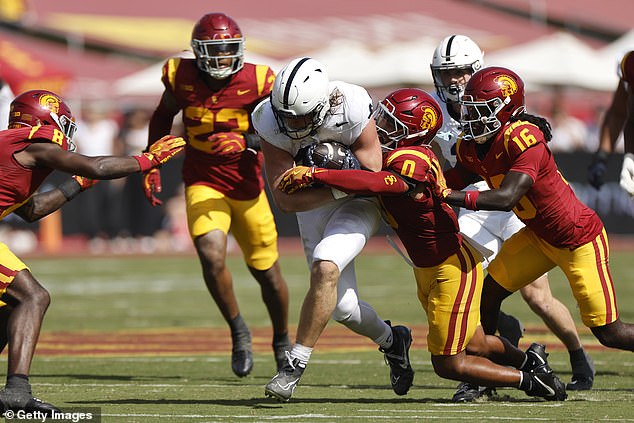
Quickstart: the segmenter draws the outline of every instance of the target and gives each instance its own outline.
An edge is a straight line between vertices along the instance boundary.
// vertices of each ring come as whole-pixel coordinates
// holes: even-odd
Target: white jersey
[[[376,199],[347,196],[313,209],[296,213],[304,250],[309,266],[316,261],[330,261],[336,264],[341,273],[337,284],[337,304],[332,317],[354,331],[375,341],[384,338],[391,330],[369,305],[359,300],[354,265],[354,260],[377,229],[381,219]],[[336,141],[348,146],[355,142],[371,119],[372,101],[366,90],[362,87],[339,81],[330,81],[331,98],[337,97],[340,101],[328,111],[322,124],[315,134],[298,140],[289,137],[281,132],[276,119],[269,99],[260,103],[252,113],[253,126],[262,139],[295,157],[300,148],[321,141]]]
[[[315,134],[298,140],[289,137],[281,132],[272,110],[270,99],[261,102],[252,113],[252,120],[255,130],[265,141],[289,153],[294,157],[301,148],[319,141],[336,141],[347,146],[351,145],[359,136],[371,118],[372,100],[366,90],[359,86],[339,81],[330,81],[330,88],[331,96],[335,93],[341,96],[339,104],[331,108],[326,115],[323,123]]]
[[[438,131],[434,139],[434,140],[439,146],[445,160],[449,163],[451,167],[455,166],[457,160],[455,147],[458,137],[462,133],[460,123],[451,117],[447,109],[446,103],[439,98],[436,92],[431,95],[438,103],[441,108],[443,116],[443,126]]]

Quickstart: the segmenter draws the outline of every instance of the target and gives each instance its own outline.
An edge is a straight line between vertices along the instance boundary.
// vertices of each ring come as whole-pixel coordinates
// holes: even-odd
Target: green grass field
[[[416,339],[424,340],[426,333],[416,332],[411,355],[416,375],[413,387],[407,396],[397,397],[389,387],[388,369],[381,355],[369,341],[348,351],[317,347],[291,403],[281,404],[263,397],[263,387],[275,372],[270,350],[256,353],[254,372],[245,379],[234,378],[229,365],[229,348],[219,352],[188,354],[123,354],[75,355],[82,348],[81,344],[53,354],[36,354],[32,370],[31,381],[36,395],[63,408],[99,408],[104,422],[259,422],[275,420],[290,422],[361,422],[490,420],[503,421],[634,421],[634,357],[631,353],[605,349],[599,345],[580,321],[567,284],[559,270],[550,273],[553,291],[572,311],[583,339],[596,363],[597,373],[594,391],[570,394],[566,402],[553,403],[531,398],[514,389],[498,389],[499,400],[457,406],[450,402],[456,383],[434,375],[426,348],[416,345]],[[42,338],[55,345],[56,334],[75,332],[79,343],[87,333],[100,336],[168,330],[185,331],[200,328],[225,328],[225,324],[203,284],[197,259],[193,256],[143,257],[26,259],[34,274],[52,293],[53,301],[45,321]],[[425,317],[416,297],[412,272],[394,252],[386,251],[385,255],[363,254],[357,262],[361,296],[376,308],[381,316],[394,322],[420,326],[426,324]],[[557,339],[543,329],[543,325],[517,295],[504,302],[504,309],[519,317],[528,328],[522,343],[524,347],[534,340],[548,345],[551,365],[566,383],[571,378],[568,357]],[[251,327],[268,329],[270,325],[256,284],[239,258],[231,257],[229,262],[243,316]],[[622,320],[634,322],[634,274],[628,264],[632,258],[632,252],[613,252],[611,261]],[[293,334],[307,283],[307,271],[303,256],[283,256],[280,261],[291,292],[290,324]],[[197,341],[178,338],[175,342],[185,344]],[[339,325],[331,323],[325,334]],[[351,338],[359,338],[351,332],[345,332]],[[216,342],[226,344],[227,338]]]

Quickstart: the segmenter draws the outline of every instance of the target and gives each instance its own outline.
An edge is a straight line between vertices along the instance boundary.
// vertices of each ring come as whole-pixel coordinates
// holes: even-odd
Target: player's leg
[[[502,301],[514,292],[519,290],[551,269],[555,266],[555,262],[542,251],[539,238],[528,228],[524,227],[504,242],[498,254],[488,267],[488,273],[484,280],[481,308],[481,322],[485,333],[489,335],[494,334],[497,327],[500,308]]]
[[[21,410],[40,411],[48,415],[54,411],[59,412],[58,408],[33,397],[29,380],[30,368],[45,313],[50,303],[49,293],[43,288],[33,276],[30,271],[4,244],[0,243],[0,259],[2,264],[0,274],[4,287],[0,292],[0,307],[11,307],[6,320],[6,339],[8,343],[8,357],[7,380],[5,387],[0,393],[0,409],[5,410]]]
[[[458,220],[461,233],[468,238],[471,245],[479,250],[484,251],[479,245],[492,254],[485,254],[482,264],[483,270],[487,269],[488,265],[497,255],[501,248],[503,241],[525,225],[511,212],[480,210],[476,211],[465,209],[460,209]],[[499,311],[497,332],[508,340],[516,347],[524,333],[524,327],[517,317]],[[480,390],[472,389],[474,394]],[[506,236],[509,230],[513,231]]]
[[[415,273],[418,287],[418,296],[427,314],[429,326],[428,339],[428,348],[432,355],[432,363],[437,374],[444,378],[465,382],[471,385],[493,387],[500,386],[519,387],[529,394],[555,399],[565,399],[565,388],[552,374],[545,362],[540,371],[544,372],[543,376],[529,375],[530,370],[535,370],[539,366],[533,365],[524,372],[512,369],[507,366],[518,368],[528,365],[527,355],[502,338],[493,336],[486,336],[479,324],[479,307],[482,285],[482,272],[481,265],[469,245],[463,246],[460,251],[440,265],[426,269],[416,269]],[[547,390],[543,391],[535,389],[533,377],[542,378],[556,393],[555,397]],[[467,396],[459,391],[452,397],[454,402],[472,401],[479,396]]]
[[[557,258],[557,263],[565,273],[578,304],[582,320],[586,326],[590,328],[598,340],[604,345],[608,347],[634,351],[634,324],[626,323],[619,319],[616,295],[609,268],[609,247],[606,233],[604,229],[594,240],[571,251],[566,249],[559,249],[551,252]],[[549,248],[553,249],[551,245],[543,248]]]
[[[567,307],[552,295],[547,275],[543,275],[520,290],[523,298],[529,306],[544,322],[547,326],[562,342],[568,350],[573,374],[572,380],[566,387],[570,390],[588,390],[592,388],[595,373],[592,361],[588,354],[584,351],[572,316]]]
[[[282,275],[278,259],[279,255],[277,245],[277,232],[274,219],[265,193],[261,192],[257,199],[247,201],[227,200],[232,208],[232,220],[231,231],[243,253],[245,261],[249,270],[260,286],[262,298],[268,312],[273,328],[273,337],[272,344],[278,371],[286,360],[285,352],[290,349],[290,341],[288,337],[288,290],[287,285]]]
[[[227,234],[231,223],[231,210],[223,195],[212,188],[200,185],[186,187],[186,200],[188,227],[201,265],[203,277],[207,288],[231,330],[232,342],[232,370],[237,376],[242,377],[250,373],[253,365],[251,346],[251,336],[246,324],[242,319],[233,288],[232,276],[226,265]]]

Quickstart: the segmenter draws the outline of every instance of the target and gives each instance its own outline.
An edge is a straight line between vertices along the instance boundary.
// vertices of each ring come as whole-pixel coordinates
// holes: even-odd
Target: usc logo
[[[435,109],[431,107],[427,106],[421,106],[422,114],[420,125],[421,129],[428,130],[436,126],[438,119],[438,115]]]
[[[59,112],[60,106],[60,100],[55,96],[48,94],[44,94],[39,99],[39,103],[42,107],[47,109],[56,114],[60,113]]]
[[[502,75],[495,78],[495,82],[500,86],[501,93],[506,97],[510,97],[518,91],[518,87],[516,81],[511,77],[507,75]]]
[[[390,186],[396,183],[397,182],[397,178],[393,175],[390,175],[384,178],[384,181],[386,185]]]

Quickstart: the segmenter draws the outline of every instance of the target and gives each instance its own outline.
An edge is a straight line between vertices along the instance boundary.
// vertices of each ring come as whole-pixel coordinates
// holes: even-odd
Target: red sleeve
[[[314,180],[347,193],[366,195],[399,195],[408,191],[409,187],[403,179],[387,171],[374,172],[362,170],[343,170],[319,169],[313,176]]]
[[[506,147],[511,164],[510,171],[514,171],[526,174],[530,176],[535,182],[542,162],[542,158],[547,148],[543,133],[537,126],[527,122],[523,122],[512,126],[512,130],[509,134],[505,134],[505,139]]]

